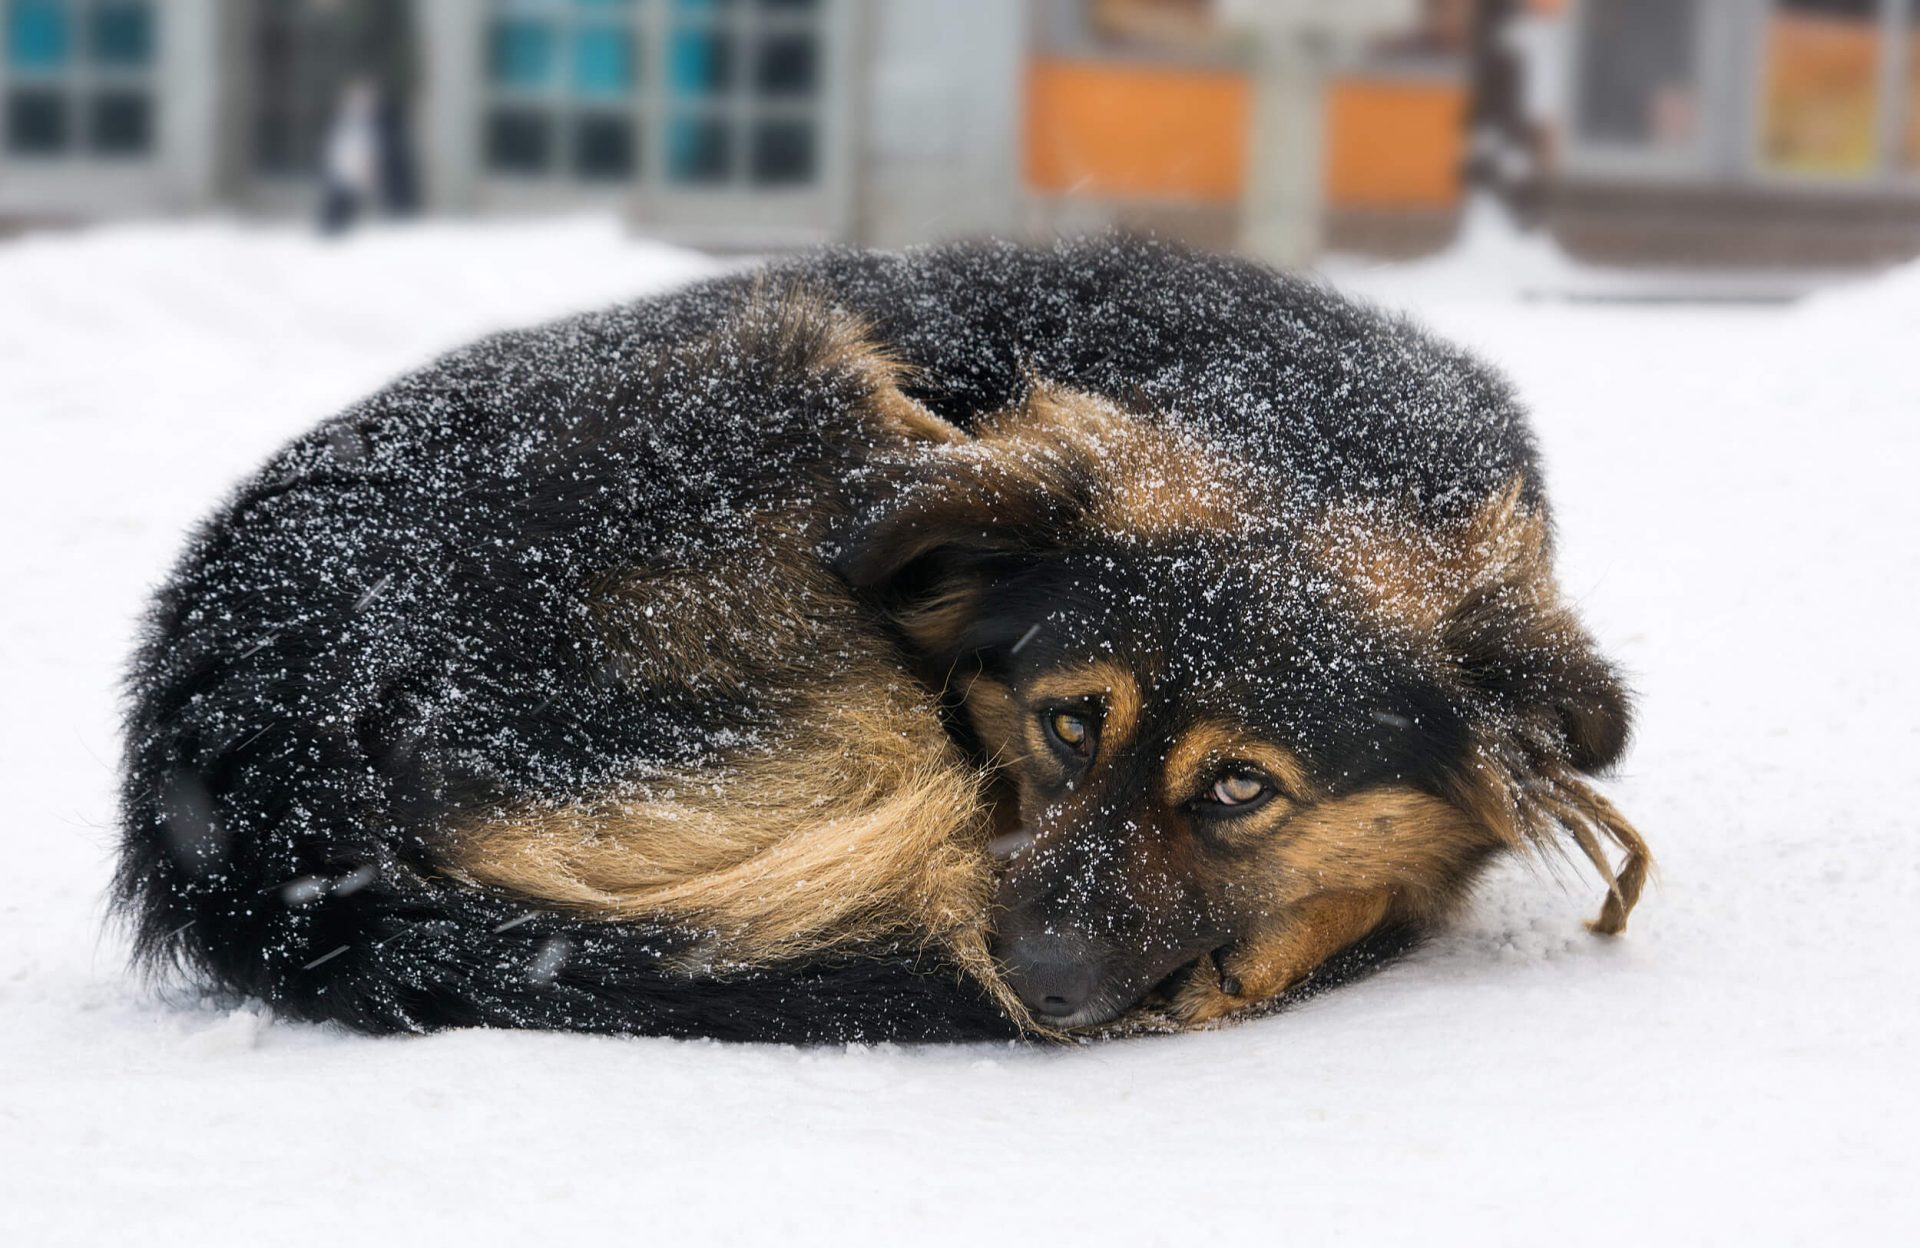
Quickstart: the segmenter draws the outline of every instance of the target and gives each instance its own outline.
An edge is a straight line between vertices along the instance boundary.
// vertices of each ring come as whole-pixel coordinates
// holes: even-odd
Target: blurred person
[[[418,82],[418,59],[410,5],[403,0],[310,0],[320,11],[321,58],[329,67],[330,96],[336,101],[334,118],[322,155],[321,229],[329,234],[348,230],[366,205],[377,202],[390,216],[412,216],[419,208],[418,174],[411,130],[411,101]]]

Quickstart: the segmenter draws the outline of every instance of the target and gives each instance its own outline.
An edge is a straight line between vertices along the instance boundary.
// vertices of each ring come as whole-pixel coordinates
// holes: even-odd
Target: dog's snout
[[[1088,942],[1074,937],[1048,934],[1036,934],[1007,941],[1002,956],[1009,982],[1024,1004],[1042,1019],[1058,1022],[1082,1014],[1093,1000],[1101,982],[1102,971],[1100,960]]]

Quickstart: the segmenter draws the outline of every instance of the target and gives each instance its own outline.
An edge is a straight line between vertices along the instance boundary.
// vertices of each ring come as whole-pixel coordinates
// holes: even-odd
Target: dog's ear
[[[874,432],[909,443],[938,444],[965,441],[965,434],[910,397],[907,391],[917,372],[890,351],[862,318],[835,305],[818,292],[799,282],[760,279],[748,290],[719,331],[696,343],[690,352],[701,375],[738,372],[746,361],[755,380],[788,406],[806,403],[806,396],[839,410],[858,413]]]
[[[1609,767],[1624,753],[1631,731],[1631,702],[1619,672],[1603,656],[1570,607],[1562,602],[1551,572],[1549,523],[1539,504],[1526,502],[1519,483],[1485,503],[1466,530],[1454,582],[1457,592],[1438,629],[1443,647],[1472,686],[1531,729],[1530,737],[1557,745],[1555,752],[1577,770],[1592,773]]]
[[[1631,700],[1617,670],[1605,659],[1569,609],[1557,604],[1545,607],[1534,601],[1532,594],[1509,584],[1477,588],[1446,620],[1442,634],[1445,648],[1471,684],[1532,730],[1528,736],[1557,743],[1560,755],[1578,771],[1593,773],[1611,766],[1625,752],[1631,732]]]
[[[833,566],[848,583],[883,604],[916,647],[931,658],[950,659],[968,648],[972,625],[979,619],[988,589],[1013,571],[1064,547],[1084,526],[1095,485],[1083,462],[1073,455],[1049,454],[1029,439],[989,436],[965,443],[919,448],[878,475],[872,495],[840,542]]]

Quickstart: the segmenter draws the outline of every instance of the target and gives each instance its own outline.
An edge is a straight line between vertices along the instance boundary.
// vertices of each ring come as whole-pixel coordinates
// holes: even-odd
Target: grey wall
[[[865,245],[896,246],[959,235],[1015,232],[1021,221],[1020,142],[1021,104],[1028,36],[1027,7],[1018,0],[862,0],[858,33],[866,77],[855,121],[860,167],[856,176],[855,237]]]

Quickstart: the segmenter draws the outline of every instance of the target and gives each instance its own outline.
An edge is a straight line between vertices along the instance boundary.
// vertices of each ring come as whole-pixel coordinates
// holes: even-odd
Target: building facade
[[[1253,38],[1214,0],[388,0],[370,6],[405,16],[405,34],[370,53],[340,35],[368,0],[0,0],[0,226],[224,210],[277,215],[308,213],[342,89],[373,54],[405,99],[429,211],[498,214],[592,207],[617,208],[648,233],[709,246],[765,248],[835,239],[890,244],[965,233],[1040,234],[1121,220],[1224,246],[1238,241],[1249,168],[1263,158],[1251,130]],[[1574,252],[1612,261],[1852,263],[1920,252],[1920,0],[1525,0],[1510,37],[1525,64],[1525,102],[1537,136],[1542,219]],[[1444,244],[1458,219],[1470,78],[1466,33],[1472,0],[1422,0],[1407,28],[1354,51],[1325,86],[1323,211],[1333,247],[1406,255]]]

